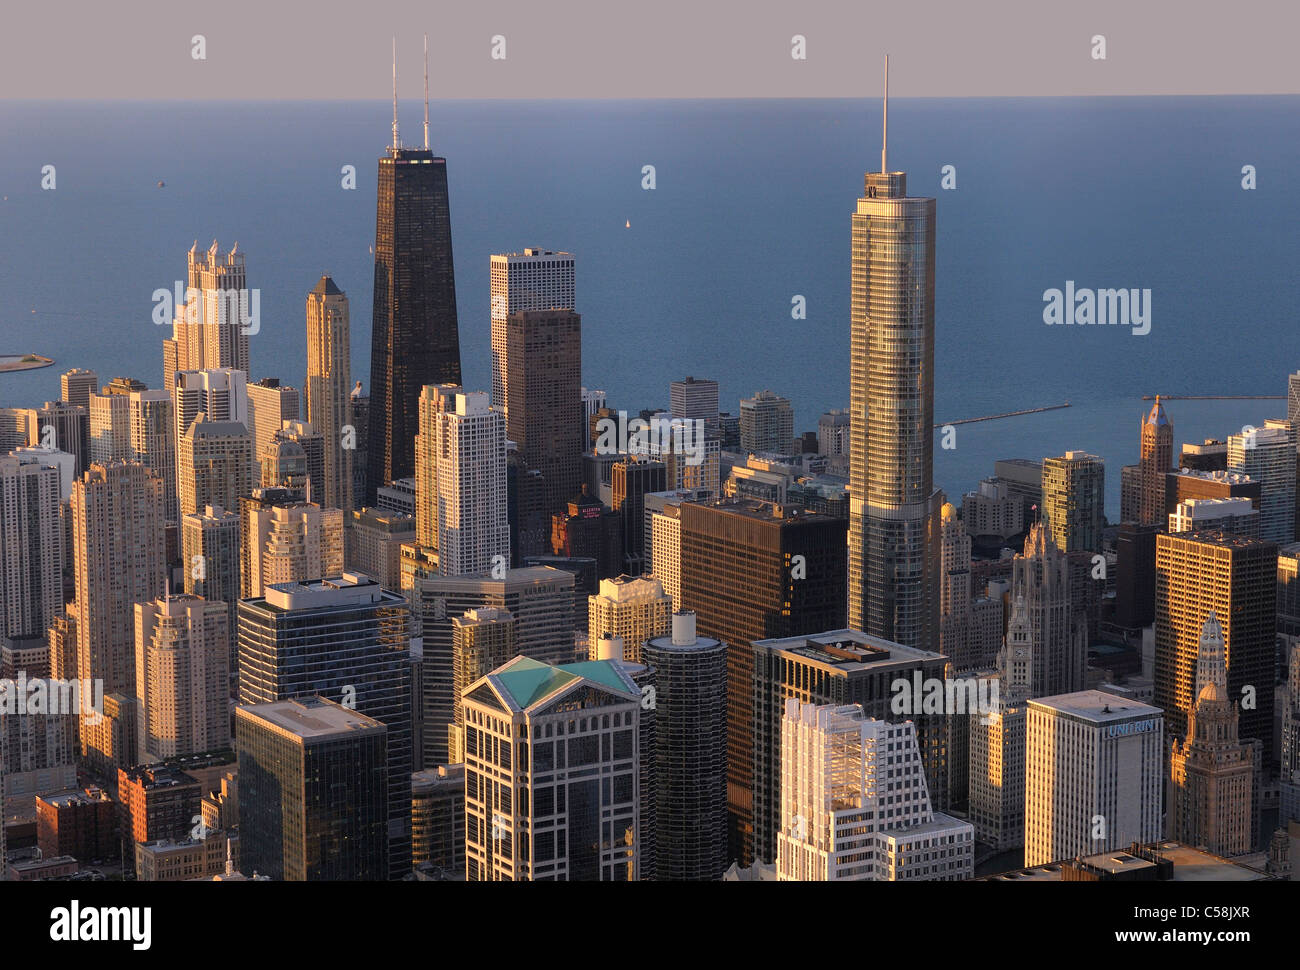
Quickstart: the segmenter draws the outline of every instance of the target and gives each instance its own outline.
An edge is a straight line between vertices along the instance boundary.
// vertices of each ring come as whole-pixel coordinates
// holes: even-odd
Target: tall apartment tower
[[[790,451],[793,438],[793,413],[790,401],[769,390],[755,392],[753,397],[740,400],[740,424],[741,450],[753,453],[769,453],[785,454]]]
[[[41,445],[51,446],[73,455],[75,459],[75,475],[82,475],[89,464],[90,447],[89,428],[89,405],[74,405],[63,400],[55,402],[45,402],[42,408],[35,410],[35,421]]]
[[[729,863],[727,790],[728,708],[727,645],[718,639],[697,634],[695,613],[684,612],[673,614],[671,635],[648,639],[642,651],[643,662],[655,670],[655,757],[656,881],[716,881]]]
[[[1249,430],[1228,438],[1228,472],[1246,475],[1261,483],[1260,516],[1260,538],[1285,545],[1295,540],[1297,438],[1295,426],[1288,419],[1268,419],[1263,428]]]
[[[279,881],[376,881],[390,878],[388,729],[381,721],[317,696],[239,707],[234,720],[239,769],[240,866]]]
[[[338,576],[344,569],[344,519],[342,510],[322,509],[318,504],[291,500],[283,489],[257,489],[252,497],[240,500],[241,535],[241,591],[244,598],[262,596],[269,585],[314,579],[320,576]]]
[[[1272,755],[1273,691],[1271,687],[1274,675],[1278,549],[1272,542],[1213,531],[1157,536],[1156,557],[1154,703],[1164,711],[1165,723],[1171,737],[1186,737],[1189,733],[1187,719],[1197,695],[1197,669],[1204,623],[1211,612],[1216,616],[1226,645],[1227,693],[1235,702],[1252,693],[1255,705],[1240,710],[1240,737],[1261,742],[1265,764]]]
[[[937,584],[940,495],[932,485],[933,438],[935,238],[936,200],[907,196],[906,173],[887,171],[886,146],[882,147],[881,172],[865,174],[865,189],[852,218],[850,509],[848,543],[848,627],[921,649],[934,649],[938,637]]]
[[[229,613],[225,603],[187,594],[175,594],[135,605],[135,646],[137,737],[140,764],[226,749],[230,744]]]
[[[207,505],[203,510],[183,516],[181,522],[181,545],[186,554],[183,564],[184,592],[211,602],[224,602],[227,612],[227,645],[228,667],[231,672],[237,669],[235,638],[237,623],[236,607],[241,594],[240,575],[240,521],[238,515],[219,506]]]
[[[521,547],[520,556],[548,553],[545,539],[552,514],[565,512],[568,501],[579,494],[584,437],[576,426],[581,417],[581,317],[575,311],[562,310],[519,310],[508,315],[505,326],[505,349],[503,361],[506,437],[517,444],[520,456],[527,467],[540,473],[543,543],[535,550]]]
[[[460,701],[467,730],[465,755],[466,877],[470,881],[635,881],[639,878],[640,758],[639,737],[640,689],[618,662],[601,661],[553,666],[519,656],[468,687]],[[524,785],[531,797],[516,797]]]
[[[307,371],[305,385],[305,418],[322,435],[325,445],[324,480],[316,486],[313,497],[326,507],[342,509],[345,513],[353,511],[353,467],[358,435],[351,407],[350,334],[350,313],[347,295],[325,274],[308,295],[306,303],[307,351]]]
[[[1075,611],[1073,603],[1070,563],[1066,555],[1056,547],[1042,522],[1031,526],[1022,554],[1013,561],[1010,607],[1003,659],[1007,690],[1029,697],[1068,693],[1084,688],[1088,644],[1086,620]]]
[[[490,406],[486,392],[464,392],[460,387],[447,385],[425,386],[420,395],[420,432],[416,444],[416,542],[438,550],[439,574],[448,576],[481,574],[510,560],[510,539],[507,512],[506,446],[505,425],[501,412]]]
[[[453,642],[453,696],[458,699],[469,686],[517,656],[517,623],[509,610],[493,607],[466,610],[463,615],[452,618]],[[455,703],[455,723],[448,728],[448,755],[450,763],[459,764],[464,762],[464,707],[459,703]]]
[[[974,840],[972,825],[933,810],[912,721],[896,724],[866,716],[859,705],[817,705],[790,698],[785,701],[782,729],[781,829],[778,837],[776,863],[778,880],[789,881],[954,881],[973,876]]]
[[[252,438],[253,455],[256,463],[276,433],[289,421],[297,421],[300,417],[300,395],[296,388],[282,384],[279,378],[269,377],[246,385],[248,404],[247,428]]]
[[[361,574],[345,573],[335,578],[269,585],[262,595],[239,603],[239,694],[241,705],[261,704],[314,693],[381,721],[388,728],[389,816],[389,878],[401,878],[411,866],[410,818],[412,758],[409,606],[401,595],[384,590]]]
[[[179,511],[182,515],[193,514],[209,505],[236,508],[241,497],[249,495],[252,489],[252,452],[250,436],[242,423],[231,421],[207,421],[200,416],[181,436],[178,442],[177,482]]]
[[[177,523],[179,514],[174,402],[171,395],[161,390],[132,391],[127,397],[127,413],[129,425],[129,448],[126,457],[144,465],[164,481],[165,516],[168,523]]]
[[[246,376],[245,372],[227,368],[206,370],[180,371],[175,374],[175,383],[172,389],[177,442],[202,413],[210,421],[243,423],[247,429],[251,424]]]
[[[682,607],[698,614],[701,633],[728,644],[728,805],[730,816],[731,857],[749,866],[755,857],[754,782],[755,740],[753,734],[754,697],[752,644],[759,640],[816,633],[844,626],[845,558],[839,547],[847,525],[843,519],[745,500],[722,505],[681,504]]]
[[[575,310],[575,257],[570,253],[527,248],[522,253],[494,254],[490,257],[492,375],[492,403],[508,415],[508,382],[507,353],[509,316],[519,311],[540,310]]]
[[[62,374],[60,378],[61,400],[71,405],[78,406],[89,409],[89,398],[99,387],[98,376],[94,370],[75,368]]]
[[[135,604],[152,600],[164,594],[166,582],[163,481],[138,462],[111,462],[105,465],[96,464],[74,485],[71,500],[74,533],[77,649],[77,676],[82,679],[103,679],[105,695],[116,692],[135,697]]]
[[[719,419],[719,389],[717,381],[689,376],[683,380],[673,381],[670,385],[670,409],[672,417],[693,420],[702,420],[709,426],[716,426]]]
[[[91,393],[88,419],[89,463],[128,460],[130,452],[130,405],[129,396],[132,392],[146,389],[144,384],[128,378],[116,378],[99,393]],[[39,437],[41,428],[37,427],[36,432]]]
[[[1174,741],[1170,764],[1168,808],[1168,838],[1200,847],[1220,856],[1243,855],[1251,850],[1252,806],[1254,782],[1253,747],[1238,740],[1238,714],[1236,700],[1228,693],[1226,657],[1223,630],[1212,610],[1203,627],[1197,666],[1196,698],[1188,718],[1187,738]]]
[[[394,111],[392,144],[379,160],[376,227],[366,493],[362,505],[374,506],[377,489],[394,480],[410,476],[414,469],[413,440],[418,430],[418,397],[425,384],[462,383],[446,159],[430,152],[426,124],[424,149],[401,146],[396,115],[396,68],[394,60]]]
[[[1065,553],[1081,551],[1100,552],[1104,525],[1105,469],[1102,458],[1079,451],[1068,451],[1063,456],[1044,459],[1042,467],[1042,520],[1056,548]],[[1160,511],[1163,512],[1164,489],[1164,471],[1157,475],[1153,471],[1151,481],[1158,482],[1160,493]]]
[[[1090,690],[1028,700],[1025,799],[1025,867],[1033,867],[1159,839],[1161,818],[1161,785],[1164,774],[1163,718],[1160,709],[1101,691]]]
[[[60,471],[57,467],[20,455],[0,456],[0,636],[11,638],[44,636],[49,628],[64,612],[63,575],[65,546],[61,499]]]
[[[1141,424],[1140,453],[1138,468],[1138,484],[1140,495],[1138,511],[1140,524],[1163,525],[1166,508],[1166,477],[1168,472],[1174,469],[1173,428],[1157,395],[1151,410]]]

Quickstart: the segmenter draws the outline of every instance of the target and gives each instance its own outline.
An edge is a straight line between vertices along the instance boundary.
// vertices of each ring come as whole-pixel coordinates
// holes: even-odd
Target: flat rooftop
[[[292,699],[237,708],[237,715],[261,720],[305,740],[316,739],[349,732],[366,731],[386,731],[385,724],[358,712],[316,697]]]
[[[851,629],[840,629],[819,634],[755,641],[753,646],[771,650],[787,651],[807,660],[845,670],[857,670],[890,663],[913,663],[920,660],[936,660],[947,659],[941,654],[911,647]]]
[[[1029,700],[1029,705],[1049,708],[1055,711],[1100,724],[1128,721],[1137,718],[1163,717],[1163,710],[1126,697],[1097,690],[1086,690],[1077,692],[1050,696]]]

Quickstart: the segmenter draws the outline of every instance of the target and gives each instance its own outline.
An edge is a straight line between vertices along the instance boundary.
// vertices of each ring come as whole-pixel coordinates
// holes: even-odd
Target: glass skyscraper
[[[848,539],[849,627],[920,649],[933,649],[937,634],[937,587],[941,494],[934,490],[932,477],[935,249],[936,199],[908,197],[904,172],[889,172],[883,150],[881,172],[865,174],[865,190],[852,217],[850,518]]]
[[[461,384],[461,373],[446,164],[446,159],[434,156],[429,149],[401,148],[394,122],[394,145],[379,161],[376,230],[367,486],[365,504],[373,506],[377,489],[396,479],[410,476],[414,469],[414,438],[418,430],[418,396],[426,384]]]

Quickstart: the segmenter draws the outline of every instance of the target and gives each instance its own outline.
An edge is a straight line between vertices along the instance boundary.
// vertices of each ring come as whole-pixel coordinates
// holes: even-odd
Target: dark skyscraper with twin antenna
[[[374,504],[377,488],[414,472],[414,438],[418,430],[418,398],[423,385],[444,383],[461,384],[461,374],[446,161],[429,150],[427,88],[427,46],[426,42],[424,149],[401,147],[396,114],[396,72],[394,51],[394,111],[392,144],[379,160],[377,204],[369,427],[365,505]]]

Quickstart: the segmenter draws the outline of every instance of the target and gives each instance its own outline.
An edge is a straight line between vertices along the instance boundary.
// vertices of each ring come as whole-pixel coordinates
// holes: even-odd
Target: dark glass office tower
[[[461,373],[446,164],[446,160],[425,149],[393,147],[379,160],[376,232],[370,400],[367,459],[366,505],[373,505],[377,489],[392,480],[414,474],[414,438],[418,430],[418,395],[426,384],[461,384]]]
[[[239,698],[241,705],[256,705],[316,694],[381,722],[387,727],[388,806],[389,878],[400,879],[411,870],[411,810],[412,732],[409,605],[401,595],[383,589],[369,577],[346,572],[341,577],[303,582],[274,583],[265,587],[264,595],[239,601]]]
[[[376,881],[388,878],[388,731],[382,722],[316,696],[237,708],[236,743],[239,758],[241,867],[245,872],[288,881]]]

